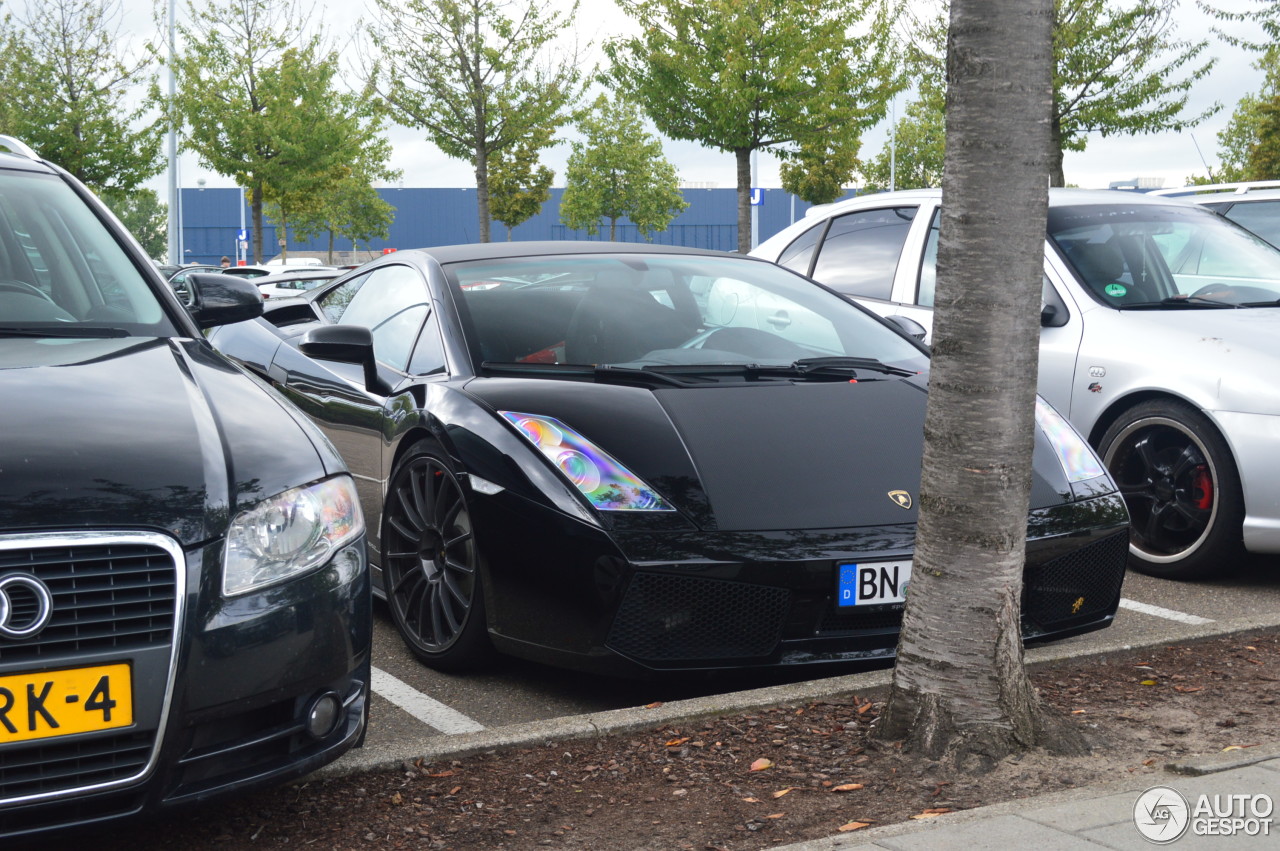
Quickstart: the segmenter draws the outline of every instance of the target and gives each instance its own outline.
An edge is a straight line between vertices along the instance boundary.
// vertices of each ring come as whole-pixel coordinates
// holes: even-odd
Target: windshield
[[[580,254],[452,264],[447,268],[475,363],[611,365],[634,367],[729,364],[787,364],[813,357],[854,357],[924,369],[924,354],[914,345],[840,297],[779,266],[734,256],[592,255]]]
[[[0,330],[28,335],[49,334],[53,336],[163,336],[175,333],[150,286],[106,227],[81,198],[55,175],[0,169]]]
[[[1280,250],[1212,212],[1191,205],[1118,204],[1054,207],[1049,210],[1049,236],[1091,295],[1101,303],[1120,308],[1139,306],[1228,306],[1274,304],[1280,301]]]

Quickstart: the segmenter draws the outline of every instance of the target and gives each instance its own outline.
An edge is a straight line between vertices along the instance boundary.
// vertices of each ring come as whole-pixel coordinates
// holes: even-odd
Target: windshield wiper
[[[84,327],[80,326],[62,327],[0,327],[0,336],[11,337],[54,338],[120,338],[130,336],[130,332],[123,329],[106,327]]]
[[[917,371],[886,364],[876,359],[844,356],[801,358],[787,365],[752,364],[747,367],[751,374],[803,377],[820,377],[843,378],[856,377],[858,370],[878,372],[890,375],[906,377],[917,375]]]
[[[485,362],[481,365],[483,369],[517,375],[574,376],[590,377],[596,380],[611,383],[659,383],[674,386],[688,387],[692,382],[679,376],[680,369],[670,375],[665,368],[661,371],[642,367],[626,367],[610,365],[511,362]],[[697,381],[710,380],[700,375],[691,375]]]
[[[1201,296],[1173,296],[1156,301],[1152,301],[1118,305],[1117,307],[1122,310],[1139,309],[1161,309],[1170,307],[1190,309],[1211,308],[1238,308],[1242,305]]]

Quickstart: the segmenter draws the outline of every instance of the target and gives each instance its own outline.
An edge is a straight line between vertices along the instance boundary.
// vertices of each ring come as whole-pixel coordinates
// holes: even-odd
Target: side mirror
[[[185,283],[189,291],[188,311],[202,329],[244,321],[261,316],[263,312],[263,300],[260,290],[250,282],[218,274],[194,274],[187,277]]]
[[[893,314],[886,317],[886,319],[899,327],[902,331],[915,340],[923,342],[927,334],[927,329],[917,321],[907,316],[899,314]]]
[[[366,388],[369,392],[384,396],[390,395],[391,390],[378,375],[372,333],[368,327],[354,325],[322,325],[306,331],[298,345],[299,351],[312,358],[334,361],[362,366]]]
[[[1040,323],[1042,327],[1061,327],[1067,325],[1071,315],[1061,297],[1046,278],[1043,282],[1042,289],[1042,307],[1040,317]]]

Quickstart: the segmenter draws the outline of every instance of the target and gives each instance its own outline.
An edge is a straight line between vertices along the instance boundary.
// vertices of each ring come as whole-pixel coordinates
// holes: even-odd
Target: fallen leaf
[[[1260,666],[1265,664],[1259,660],[1250,658],[1246,658],[1245,661]]]
[[[457,794],[461,790],[462,786],[455,786],[448,794],[452,796]]]
[[[774,814],[770,814],[764,817],[770,819],[780,819],[784,817],[786,813],[776,813]]]
[[[394,805],[403,805],[403,800],[402,795],[398,792],[394,792],[389,801]]]
[[[930,808],[910,817],[912,819],[918,820],[929,819],[953,811],[948,808]]]
[[[869,826],[869,822],[853,821],[839,827],[838,830],[844,832],[852,831],[864,828]]]
[[[869,702],[864,704],[863,704],[857,708],[858,714],[864,714],[872,708],[873,704]]]
[[[681,745],[689,741],[691,737],[683,737],[681,738],[673,739],[666,742],[665,745],[667,747],[673,747]]]
[[[651,703],[644,706],[645,709],[653,709],[663,706],[663,701],[658,701]]]
[[[1237,745],[1228,746],[1223,748],[1223,752],[1231,751],[1236,750],[1243,750],[1243,747]]]
[[[1071,714],[1075,715],[1086,714],[1086,710],[1082,709],[1076,709],[1078,710],[1073,710]]]
[[[1249,651],[1256,652],[1257,648],[1253,646],[1246,646],[1245,649]]]
[[[761,771],[773,767],[774,763],[767,758],[759,758],[752,763],[750,767],[750,771]]]
[[[1184,693],[1194,693],[1203,690],[1203,687],[1197,686],[1192,687],[1190,686],[1181,686],[1175,685],[1174,689],[1179,692]]]
[[[760,799],[753,797],[748,797],[741,799],[745,802],[752,803],[761,803]]]
[[[1153,758],[1149,758],[1151,759],[1144,760],[1143,763],[1144,766],[1149,766],[1153,765],[1157,760]]]
[[[1158,681],[1149,679],[1141,681],[1141,684],[1147,686],[1153,686],[1158,684]]]
[[[428,776],[432,778],[444,778],[454,776],[455,772],[450,770],[438,773],[429,774]]]
[[[833,787],[832,791],[837,792],[846,792],[860,790],[864,788],[864,784],[858,783],[847,783],[849,784],[844,784]]]
[[[780,798],[784,796],[797,787],[789,787],[772,793],[771,797],[775,799]]]

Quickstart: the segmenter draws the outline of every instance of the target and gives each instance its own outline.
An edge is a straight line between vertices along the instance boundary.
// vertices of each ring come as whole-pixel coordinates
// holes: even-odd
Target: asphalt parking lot
[[[364,757],[377,753],[412,752],[419,745],[423,752],[443,744],[438,737],[472,733],[513,725],[676,700],[724,695],[765,686],[809,688],[812,678],[846,674],[853,670],[794,671],[726,675],[681,681],[632,681],[585,675],[503,658],[484,673],[461,676],[438,673],[418,663],[403,645],[383,604],[375,603],[373,715]],[[1237,623],[1280,620],[1280,558],[1250,558],[1232,578],[1194,583],[1169,582],[1130,572],[1126,577],[1121,610],[1111,628],[1048,645],[1056,654],[1083,655],[1105,647],[1144,644]]]

